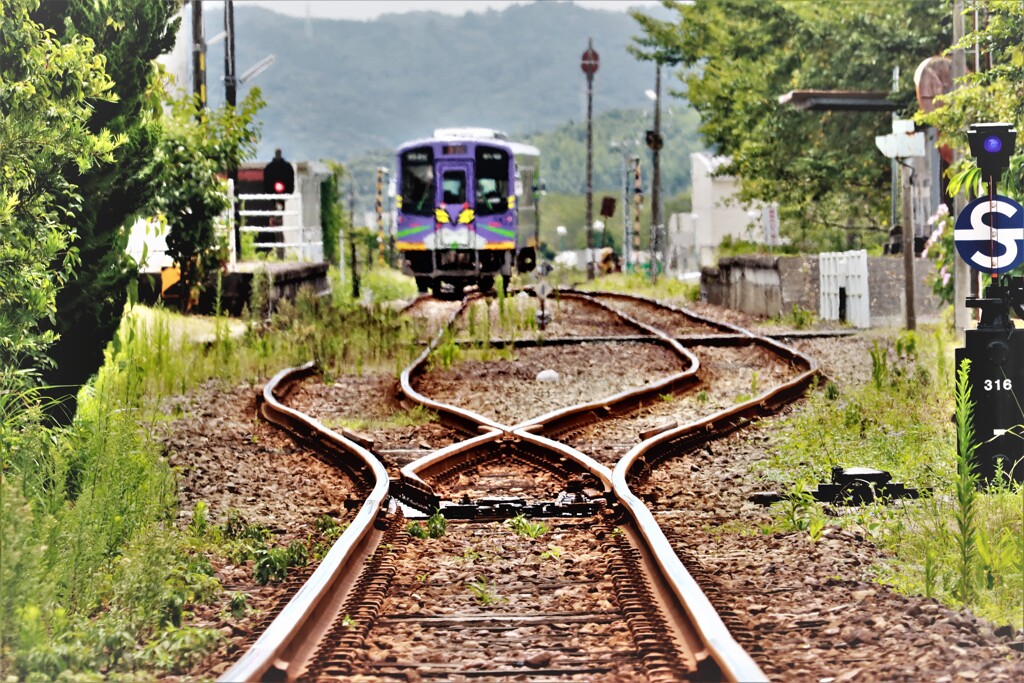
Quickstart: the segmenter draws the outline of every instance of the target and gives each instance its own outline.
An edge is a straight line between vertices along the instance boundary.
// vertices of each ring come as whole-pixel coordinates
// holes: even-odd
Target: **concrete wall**
[[[702,295],[707,302],[755,315],[774,317],[790,312],[794,305],[817,313],[819,309],[819,272],[817,256],[780,256],[746,255],[721,259],[717,267],[703,267],[701,275]],[[872,327],[896,327],[904,325],[904,285],[902,256],[883,256],[868,258],[868,272],[871,320]],[[942,304],[932,293],[930,282],[934,264],[926,259],[915,259],[915,300],[917,321],[923,323],[938,321]]]

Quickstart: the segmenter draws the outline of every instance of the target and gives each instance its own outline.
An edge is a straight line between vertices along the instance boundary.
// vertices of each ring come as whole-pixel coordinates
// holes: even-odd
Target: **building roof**
[[[794,90],[778,97],[779,104],[792,106],[798,110],[861,111],[892,111],[898,108],[898,104],[888,99],[889,93],[884,91],[805,90]]]
[[[707,172],[709,176],[713,176],[718,173],[719,169],[723,166],[729,165],[732,161],[730,156],[714,155],[706,152],[691,153],[691,158],[702,165]]]

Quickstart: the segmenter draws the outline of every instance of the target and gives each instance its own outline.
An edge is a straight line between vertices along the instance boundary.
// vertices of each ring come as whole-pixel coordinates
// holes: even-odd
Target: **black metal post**
[[[654,134],[655,144],[652,151],[652,205],[651,260],[651,281],[656,283],[658,271],[658,253],[661,245],[662,233],[662,222],[660,180],[660,119],[661,63],[656,61],[655,103],[654,118]]]
[[[359,286],[358,261],[354,220],[354,206],[355,200],[354,183],[354,179],[350,179],[349,206],[349,240],[352,276],[352,293],[353,299],[358,299],[359,295]]]
[[[225,96],[225,103],[232,108],[236,107],[237,93],[237,81],[235,75],[235,51],[233,5],[233,0],[224,0],[225,58],[224,64]],[[240,205],[236,200],[233,219],[235,238],[235,256],[237,260],[241,260],[241,224]],[[237,146],[231,153],[227,173],[237,192],[238,182],[238,151]]]
[[[581,67],[587,77],[587,118],[586,141],[586,197],[585,224],[587,243],[587,280],[593,280],[595,275],[594,260],[593,209],[593,199],[592,176],[593,169],[592,146],[593,77],[599,67],[599,57],[592,45],[592,38],[588,38],[588,49],[584,52],[581,63]]]

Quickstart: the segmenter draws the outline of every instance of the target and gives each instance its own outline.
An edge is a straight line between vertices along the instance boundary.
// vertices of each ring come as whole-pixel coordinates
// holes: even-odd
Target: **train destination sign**
[[[954,239],[957,252],[970,267],[983,273],[1000,274],[1013,270],[1024,263],[1024,206],[1005,196],[997,195],[991,198],[982,197],[970,202],[957,218],[954,228]]]

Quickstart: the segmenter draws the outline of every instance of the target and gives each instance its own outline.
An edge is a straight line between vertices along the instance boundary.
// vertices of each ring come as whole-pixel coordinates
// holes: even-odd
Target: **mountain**
[[[594,81],[594,115],[622,109],[650,110],[644,91],[654,85],[654,65],[638,61],[625,50],[640,29],[627,13],[586,9],[570,3],[541,2],[457,17],[431,12],[384,15],[368,22],[292,18],[253,6],[235,7],[236,69],[239,74],[270,53],[276,56],[275,63],[250,83],[261,88],[268,106],[261,112],[263,135],[257,158],[269,159],[280,146],[288,159],[333,159],[345,161],[374,150],[389,149],[406,140],[429,135],[435,127],[479,126],[503,129],[518,139],[586,119],[586,85],[579,61],[590,37],[602,60]],[[221,49],[215,44],[208,50],[210,105],[223,102]],[[210,11],[205,18],[207,36],[220,32],[221,16]]]

